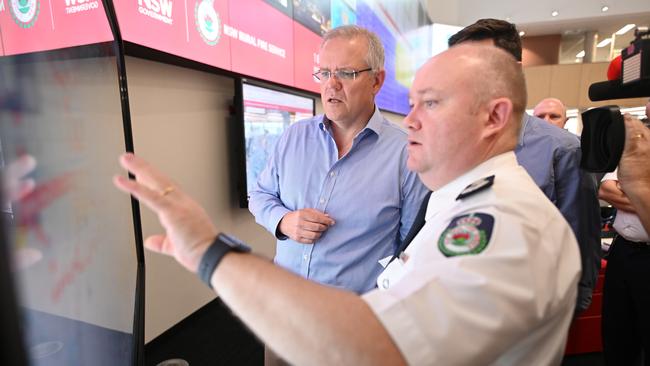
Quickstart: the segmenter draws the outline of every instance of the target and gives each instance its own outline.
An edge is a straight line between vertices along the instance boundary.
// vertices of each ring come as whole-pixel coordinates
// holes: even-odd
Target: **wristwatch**
[[[230,252],[237,252],[244,253],[252,251],[250,247],[235,237],[220,233],[217,236],[202,257],[198,268],[197,273],[200,279],[212,289],[212,286],[210,282],[212,275],[219,263],[226,254]]]

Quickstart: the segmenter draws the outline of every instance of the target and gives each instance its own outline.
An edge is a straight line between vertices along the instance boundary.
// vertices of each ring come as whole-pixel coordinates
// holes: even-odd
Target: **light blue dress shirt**
[[[524,167],[547,197],[554,203],[572,228],[580,247],[582,266],[582,274],[579,283],[577,306],[578,311],[585,310],[590,304],[600,266],[600,209],[597,197],[597,185],[594,177],[580,168],[581,151],[579,138],[571,133],[536,117],[524,114],[520,139],[515,151],[519,164]]]
[[[258,222],[274,235],[282,217],[289,212],[305,208],[313,208],[329,214],[336,222],[313,244],[302,244],[289,239],[277,241],[275,263],[311,280],[360,293],[367,292],[375,287],[377,277],[383,269],[377,261],[391,255],[407,234],[427,190],[416,175],[407,169],[406,133],[386,119],[376,109],[367,125],[354,139],[350,151],[339,160],[337,147],[331,134],[330,123],[322,115],[295,123],[281,137],[250,195],[249,208]]]

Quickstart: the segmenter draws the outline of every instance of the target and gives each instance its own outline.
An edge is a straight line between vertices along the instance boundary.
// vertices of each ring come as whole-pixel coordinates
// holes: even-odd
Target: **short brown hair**
[[[521,40],[517,29],[515,25],[506,21],[495,19],[481,19],[474,23],[464,28],[449,38],[448,43],[449,47],[453,46],[466,41],[480,41],[488,39],[493,40],[495,45],[509,53],[518,61],[522,62],[522,51]]]

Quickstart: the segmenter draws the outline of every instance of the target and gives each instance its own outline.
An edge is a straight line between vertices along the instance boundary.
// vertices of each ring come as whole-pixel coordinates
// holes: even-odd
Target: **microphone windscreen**
[[[619,55],[613,59],[610,63],[607,72],[607,79],[610,80],[616,80],[621,78],[622,62],[622,57],[623,56]]]

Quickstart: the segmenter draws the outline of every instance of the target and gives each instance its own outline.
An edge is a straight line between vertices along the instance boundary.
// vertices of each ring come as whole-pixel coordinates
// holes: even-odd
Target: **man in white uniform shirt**
[[[227,305],[267,345],[291,364],[364,365],[398,364],[475,365],[495,364],[518,365],[559,365],[575,303],[580,267],[578,248],[571,228],[517,162],[513,154],[527,97],[522,69],[509,54],[493,46],[459,45],[433,58],[418,71],[410,93],[412,108],[405,120],[409,135],[408,167],[417,172],[426,186],[433,191],[426,224],[399,258],[392,260],[378,280],[379,287],[362,296],[305,280],[273,265],[270,261],[243,252],[213,226],[204,211],[172,182],[136,156],[124,155],[120,163],[138,177],[138,182],[117,176],[115,185],[138,198],[156,212],[167,233],[146,239],[147,248],[172,256],[216,290]]]

